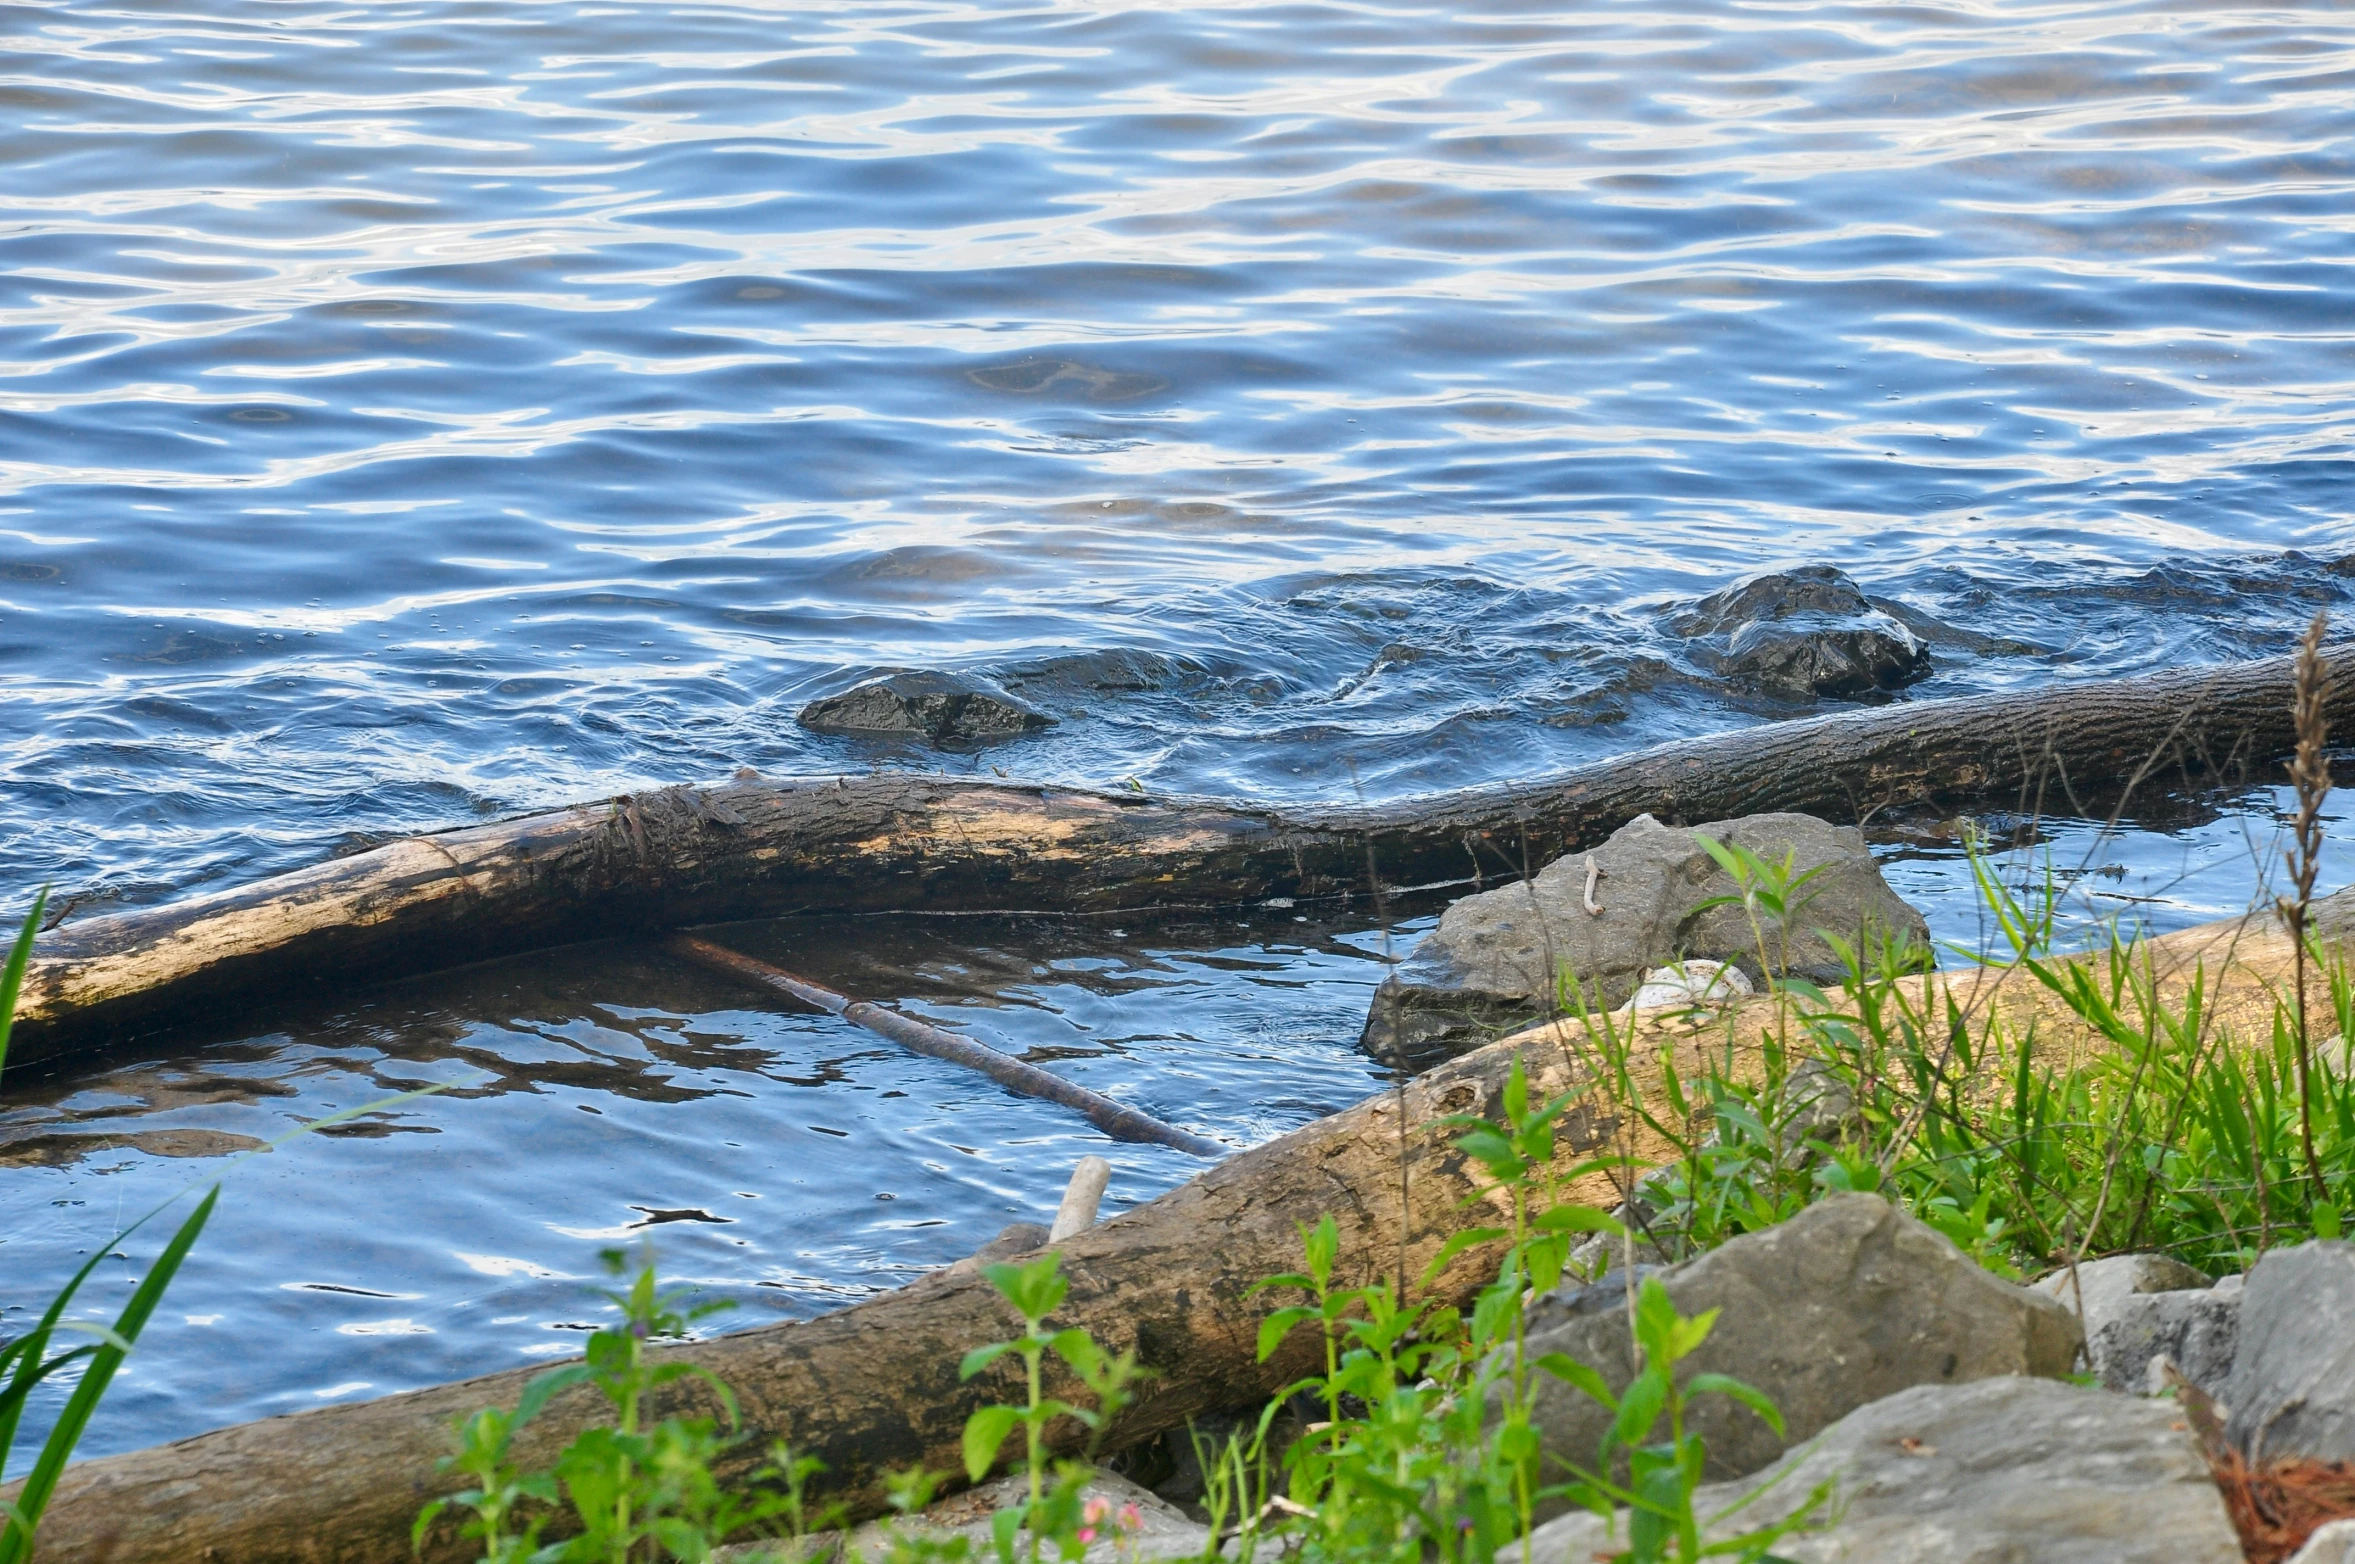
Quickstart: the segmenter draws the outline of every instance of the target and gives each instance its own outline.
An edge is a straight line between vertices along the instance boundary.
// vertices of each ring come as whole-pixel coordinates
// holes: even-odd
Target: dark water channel
[[[2088,3],[1159,4],[1024,0],[627,4],[521,0],[28,0],[0,17],[0,909],[52,882],[77,916],[266,875],[358,841],[686,778],[909,765],[1247,798],[1391,797],[1500,778],[1810,709],[1723,683],[1669,627],[1672,610],[1753,570],[1833,563],[1929,637],[1928,698],[2278,652],[2353,585],[2355,23],[2343,7]],[[890,1285],[1045,1207],[1094,1133],[820,1018],[781,1014],[636,949],[596,947],[396,987],[50,1081],[10,1080],[0,1113],[0,1318],[16,1320],[125,1218],[303,1119],[434,1080],[452,1091],[234,1166],[221,1216],[85,1447],[93,1452],[571,1350],[598,1248],[650,1234],[670,1269],[738,1300],[737,1322],[806,1314]],[[1250,1144],[1362,1094],[1374,1076],[1351,1046],[1384,939],[1361,907],[1293,923],[787,922],[742,937],[863,994],[902,1001],[1210,1135]],[[2260,791],[2046,833],[2086,901],[2166,926],[2245,906],[2279,800]],[[793,713],[876,672],[921,666],[995,676],[1059,720],[1018,743],[956,754],[806,733]],[[1923,824],[1882,843],[1892,879],[1958,941],[1976,937],[1953,839]],[[1148,1198],[1191,1165],[1175,1153],[1114,1148],[1116,1202]]]

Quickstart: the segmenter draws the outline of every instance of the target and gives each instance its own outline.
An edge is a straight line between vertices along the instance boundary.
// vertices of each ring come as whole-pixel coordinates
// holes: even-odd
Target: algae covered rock
[[[1701,668],[1739,686],[1784,699],[1857,699],[1885,695],[1926,676],[1931,670],[1930,654],[1910,627],[1872,605],[1852,579],[1832,566],[1814,565],[1762,575],[1709,596],[1669,616],[1667,628],[1689,640],[1689,655]]]
[[[1417,1065],[1463,1052],[1506,1030],[1552,1014],[1558,973],[1573,974],[1599,1008],[1614,1008],[1634,994],[1646,971],[1688,958],[1730,961],[1759,980],[1759,941],[1742,906],[1706,906],[1738,888],[1697,839],[1697,834],[1743,847],[1774,864],[1789,858],[1794,873],[1821,870],[1798,894],[1802,901],[1788,927],[1767,925],[1767,953],[1782,970],[1829,982],[1842,976],[1842,962],[1820,930],[1854,943],[1864,935],[1928,946],[1923,917],[1890,891],[1859,832],[1804,815],[1776,813],[1717,821],[1691,828],[1664,826],[1647,814],[1622,827],[1592,852],[1560,857],[1530,880],[1461,899],[1446,909],[1437,928],[1378,988],[1362,1041],[1378,1058],[1400,1053]]]
[[[802,726],[821,732],[920,736],[938,742],[978,743],[1015,737],[1051,725],[1056,719],[985,679],[969,675],[911,671],[893,675],[806,704],[797,717]]]

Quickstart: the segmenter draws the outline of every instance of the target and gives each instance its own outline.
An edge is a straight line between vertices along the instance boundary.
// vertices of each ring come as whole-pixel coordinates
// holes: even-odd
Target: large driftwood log
[[[1308,1368],[1317,1344],[1305,1334],[1265,1366],[1253,1361],[1259,1319],[1290,1299],[1245,1297],[1253,1281],[1298,1266],[1297,1225],[1331,1211],[1341,1231],[1342,1286],[1421,1271],[1450,1232],[1499,1218],[1462,1156],[1427,1126],[1443,1113],[1497,1114],[1509,1063],[1519,1056],[1541,1096],[1576,1085],[1588,1044],[1576,1026],[1549,1025],[1486,1047],[1364,1103],[1224,1162],[1168,1195],[1058,1244],[1073,1286],[1054,1323],[1084,1325],[1109,1347],[1134,1349],[1156,1373],[1109,1436],[1114,1449],[1275,1390]],[[295,1413],[69,1469],[42,1528],[40,1558],[128,1563],[400,1564],[415,1510],[452,1483],[434,1472],[453,1421],[486,1404],[512,1405],[536,1366],[363,1403]],[[982,1279],[950,1270],[891,1294],[809,1322],[764,1327],[680,1349],[735,1387],[750,1432],[745,1465],[778,1437],[829,1463],[825,1484],[864,1514],[877,1508],[876,1474],[915,1461],[954,1471],[963,1419],[976,1406],[1019,1394],[1010,1371],[963,1386],[955,1368],[966,1349],[1011,1334],[1016,1323]],[[2207,1013],[2244,1043],[2267,1040],[2291,947],[2268,916],[2204,926],[2152,942],[2143,955],[2170,997],[2204,971]],[[2032,1021],[2048,1054],[2106,1045],[2022,973],[1965,972],[1905,979],[1918,998],[1949,990],[1975,1011],[2001,1011],[2018,1036]],[[1773,1002],[1761,999],[1698,1029],[1677,1012],[1651,1011],[1636,1021],[1636,1057],[1668,1049],[1689,1072],[1773,1024]],[[1604,1146],[1658,1156],[1596,1101],[1581,1101],[1562,1121],[1560,1157],[1579,1160]],[[604,1407],[577,1392],[555,1401],[519,1443],[523,1461],[540,1465]],[[1421,1296],[1460,1306],[1499,1263],[1495,1248],[1469,1252]],[[2318,908],[2320,934],[2345,946],[2355,931],[2355,894]],[[427,1557],[460,1559],[444,1528]],[[1585,1192],[1600,1204],[1614,1192],[1598,1185]]]
[[[1339,1223],[1347,1284],[1426,1266],[1449,1233],[1486,1217],[1461,1207],[1476,1183],[1452,1145],[1418,1127],[1405,1137],[1410,1214],[1402,1223],[1400,1095],[1385,1094],[1222,1163],[1173,1192],[1058,1244],[1072,1287],[1055,1323],[1084,1325],[1111,1348],[1132,1348],[1156,1373],[1113,1434],[1115,1448],[1274,1390],[1307,1370],[1316,1345],[1304,1338],[1265,1366],[1254,1362],[1256,1328],[1271,1303],[1245,1297],[1252,1282],[1299,1266],[1298,1223],[1330,1210]],[[130,1564],[402,1563],[417,1508],[453,1485],[434,1471],[455,1420],[487,1404],[513,1405],[536,1366],[368,1402],[290,1414],[68,1469],[41,1529],[39,1558]],[[969,1348],[1016,1333],[1019,1322],[980,1276],[947,1273],[817,1320],[762,1327],[682,1349],[736,1390],[750,1432],[739,1474],[780,1438],[828,1463],[825,1485],[868,1514],[879,1508],[878,1472],[915,1461],[958,1471],[961,1424],[974,1407],[1021,1397],[1018,1365],[960,1385],[957,1364]],[[1450,1112],[1494,1112],[1509,1056],[1493,1048],[1415,1080],[1402,1093],[1410,1127]],[[523,1460],[545,1465],[576,1430],[602,1418],[603,1404],[575,1391],[556,1399],[518,1442]],[[1427,1294],[1461,1303],[1498,1264],[1496,1253],[1469,1253]],[[1574,1117],[1566,1139],[1592,1145],[1609,1127]],[[428,1558],[463,1559],[444,1527]]]
[[[597,937],[801,911],[1106,911],[1308,897],[1363,890],[1369,847],[1386,881],[1402,886],[1512,873],[1593,841],[1647,810],[1673,825],[1779,808],[1852,821],[1885,807],[2006,795],[2057,810],[2071,790],[2233,772],[2289,752],[2291,663],[2285,658],[1984,698],[1899,704],[1677,742],[1572,770],[1551,780],[1369,807],[1292,811],[897,773],[671,789],[401,841],[255,884],[62,926],[40,945],[20,1003],[12,1064],[49,1060],[235,1004]],[[2355,647],[2332,651],[2341,730],[2355,714]]]

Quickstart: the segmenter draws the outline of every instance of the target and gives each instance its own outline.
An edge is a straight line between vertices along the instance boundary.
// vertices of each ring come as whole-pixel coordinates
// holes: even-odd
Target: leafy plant
[[[1772,1560],[1771,1546],[1806,1525],[1831,1495],[1828,1481],[1782,1520],[1729,1538],[1705,1539],[1704,1529],[1750,1502],[1750,1495],[1718,1517],[1700,1517],[1694,1504],[1706,1461],[1705,1442],[1686,1428],[1686,1409],[1696,1396],[1721,1395],[1742,1403],[1782,1436],[1785,1423],[1771,1399],[1740,1380],[1717,1373],[1693,1374],[1680,1386],[1675,1366],[1703,1344],[1715,1324],[1717,1309],[1694,1318],[1680,1315],[1658,1277],[1642,1282],[1631,1319],[1641,1367],[1627,1387],[1616,1395],[1596,1370],[1555,1352],[1539,1360],[1542,1368],[1602,1404],[1612,1415],[1593,1469],[1574,1468],[1577,1480],[1568,1493],[1615,1525],[1619,1505],[1628,1509],[1629,1564],[1688,1564],[1704,1558],[1729,1557],[1753,1564]],[[1608,1475],[1623,1453],[1629,1475],[1624,1485]]]
[[[1006,1440],[1018,1426],[1023,1430],[1028,1502],[998,1512],[993,1518],[993,1541],[1000,1559],[1012,1564],[1017,1534],[1027,1530],[1027,1558],[1036,1564],[1043,1541],[1053,1539],[1066,1558],[1078,1558],[1090,1540],[1083,1499],[1090,1471],[1084,1463],[1067,1461],[1050,1469],[1045,1450],[1046,1429],[1057,1417],[1070,1417],[1099,1434],[1130,1398],[1129,1387],[1138,1375],[1133,1352],[1106,1354],[1084,1329],[1072,1328],[1048,1334],[1044,1322],[1067,1294],[1068,1281],[1059,1274],[1060,1253],[1051,1249],[1026,1265],[1000,1263],[985,1267],[983,1275],[1024,1320],[1023,1336],[970,1350],[960,1362],[960,1379],[969,1380],[1010,1352],[1021,1358],[1025,1372],[1027,1399],[1023,1404],[985,1406],[970,1414],[961,1436],[967,1477],[976,1482],[995,1465]],[[1093,1407],[1080,1406],[1044,1395],[1044,1365],[1050,1352],[1062,1361],[1096,1400]]]
[[[448,1510],[465,1512],[459,1535],[479,1543],[489,1564],[620,1564],[653,1557],[697,1564],[731,1537],[771,1534],[781,1521],[794,1544],[837,1518],[830,1512],[814,1516],[807,1501],[807,1480],[822,1467],[780,1445],[747,1484],[725,1485],[713,1470],[740,1442],[711,1417],[647,1417],[647,1401],[656,1391],[681,1381],[697,1381],[717,1401],[731,1429],[738,1421],[735,1398],[721,1380],[692,1363],[648,1361],[648,1343],[685,1337],[692,1322],[727,1305],[689,1305],[681,1294],[661,1291],[652,1261],[643,1261],[621,1290],[607,1294],[621,1316],[616,1324],[592,1334],[583,1361],[539,1374],[527,1386],[513,1414],[487,1407],[463,1421],[456,1431],[457,1449],[442,1466],[473,1479],[473,1486],[423,1507],[412,1528],[413,1543],[421,1549],[428,1530]],[[513,1438],[559,1394],[582,1384],[594,1388],[611,1409],[612,1422],[583,1428],[545,1471],[523,1471],[513,1456]],[[617,1277],[629,1274],[627,1256],[607,1250],[603,1262]],[[572,1535],[544,1545],[540,1537],[558,1519]]]

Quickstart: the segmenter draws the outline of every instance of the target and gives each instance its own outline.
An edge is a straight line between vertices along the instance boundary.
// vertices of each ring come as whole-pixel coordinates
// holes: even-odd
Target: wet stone
[[[1705,671],[1739,686],[1786,699],[1867,699],[1891,693],[1930,674],[1929,650],[1908,626],[1872,605],[1854,581],[1834,567],[1815,565],[1758,576],[1669,615],[1667,629],[1688,640],[1691,659]]]
[[[1421,1065],[1465,1052],[1504,1031],[1543,1019],[1554,998],[1557,975],[1568,971],[1585,987],[1589,1003],[1613,1009],[1633,996],[1647,970],[1692,958],[1735,962],[1759,983],[1757,934],[1740,905],[1708,905],[1738,888],[1695,839],[1697,832],[1778,863],[1789,854],[1795,873],[1818,869],[1788,930],[1769,923],[1770,952],[1784,972],[1837,982],[1846,969],[1822,930],[1859,945],[1868,936],[1928,948],[1925,920],[1889,889],[1859,832],[1800,814],[1768,813],[1687,828],[1665,826],[1647,814],[1622,827],[1593,852],[1565,855],[1525,882],[1460,899],[1445,911],[1437,928],[1378,988],[1360,1044],[1377,1057]],[[1586,865],[1596,866],[1591,895]]]
[[[803,726],[819,732],[913,735],[939,742],[985,742],[1016,737],[1052,725],[1055,719],[987,680],[970,675],[916,672],[893,675],[808,703],[797,717]]]

